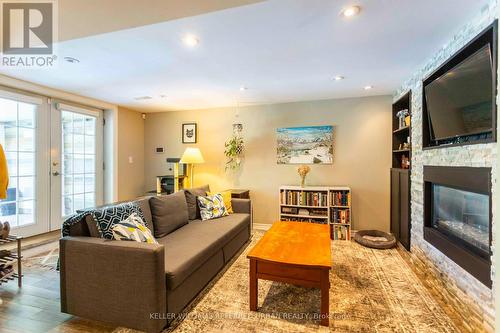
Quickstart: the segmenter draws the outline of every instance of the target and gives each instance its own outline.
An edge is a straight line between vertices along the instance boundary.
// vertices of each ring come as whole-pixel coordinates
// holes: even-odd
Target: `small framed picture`
[[[197,124],[195,123],[185,123],[183,124],[182,125],[182,143],[186,144],[197,143]]]

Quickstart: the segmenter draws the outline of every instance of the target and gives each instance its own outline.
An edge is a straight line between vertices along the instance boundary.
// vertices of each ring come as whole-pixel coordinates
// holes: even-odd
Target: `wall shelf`
[[[410,209],[411,183],[410,179],[411,171],[411,140],[411,125],[412,121],[411,98],[411,90],[396,101],[392,106],[392,167],[390,171],[391,175],[391,231],[399,242],[407,249],[410,250]],[[410,117],[410,122],[409,126],[399,127],[399,119],[397,115],[400,110],[408,110]],[[400,149],[405,143],[410,145],[410,149]]]

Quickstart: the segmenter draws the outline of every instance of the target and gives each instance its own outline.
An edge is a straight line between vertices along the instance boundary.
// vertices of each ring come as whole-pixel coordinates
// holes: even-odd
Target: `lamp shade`
[[[197,148],[186,148],[186,149],[181,158],[180,163],[187,164],[200,164],[205,162],[202,155],[200,150]]]

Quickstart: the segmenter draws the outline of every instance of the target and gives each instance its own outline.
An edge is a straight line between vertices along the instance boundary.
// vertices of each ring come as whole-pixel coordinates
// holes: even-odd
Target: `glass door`
[[[47,136],[48,130],[48,112],[43,98],[27,96],[8,91],[0,90],[0,143],[4,149],[8,165],[9,177],[9,183],[6,199],[0,200],[0,222],[8,221],[12,229],[13,234],[27,236],[48,231],[48,187],[48,157],[49,141]]]
[[[6,199],[0,200],[0,222],[8,221],[12,228],[12,235],[29,236],[60,229],[64,218],[81,209],[101,205],[103,201],[103,111],[66,104],[50,102],[48,98],[16,92],[1,88],[0,93],[0,142],[6,154],[9,174],[9,185]]]
[[[51,228],[56,229],[60,228],[62,221],[68,216],[80,210],[102,205],[103,199],[103,162],[102,158],[103,120],[102,111],[83,108],[60,103],[55,103],[52,109],[52,135],[51,166]]]

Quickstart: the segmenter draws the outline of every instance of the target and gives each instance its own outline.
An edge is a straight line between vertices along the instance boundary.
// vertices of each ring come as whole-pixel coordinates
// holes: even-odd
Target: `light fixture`
[[[364,87],[364,90],[371,90],[373,87],[374,86],[368,85]]]
[[[203,157],[199,148],[189,147],[187,147],[181,158],[180,163],[189,165],[189,177],[189,181],[191,188],[193,187],[194,183],[194,165],[197,164],[201,164],[205,162]]]
[[[135,97],[134,99],[139,101],[144,100],[149,100],[153,98],[150,96],[138,96],[140,97]]]
[[[190,35],[186,35],[183,39],[184,44],[190,47],[194,47],[198,45],[199,44],[199,40],[196,36],[189,34]]]
[[[67,56],[66,56],[63,58],[66,62],[71,63],[78,63],[81,61],[78,59],[73,57]]]
[[[336,81],[340,81],[344,79],[346,77],[339,75],[338,75],[334,77],[335,82]]]
[[[243,91],[248,90],[248,87],[244,86],[241,86],[240,89],[240,91]]]
[[[359,14],[361,10],[361,7],[359,6],[351,6],[345,8],[341,11],[341,15],[345,17],[352,17]]]

